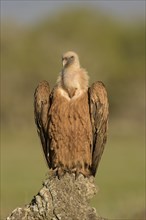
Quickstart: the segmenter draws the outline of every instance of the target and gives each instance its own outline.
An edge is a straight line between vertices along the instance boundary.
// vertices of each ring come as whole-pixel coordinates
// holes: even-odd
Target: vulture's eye
[[[73,57],[75,56],[71,56],[71,59],[75,58]]]

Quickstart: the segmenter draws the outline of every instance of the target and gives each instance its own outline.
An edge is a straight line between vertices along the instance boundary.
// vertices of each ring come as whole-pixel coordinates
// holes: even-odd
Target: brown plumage
[[[44,152],[49,168],[53,169],[60,176],[67,172],[75,172],[76,174],[81,173],[86,176],[91,175],[95,176],[97,168],[103,152],[107,137],[108,111],[108,103],[106,90],[102,82],[96,82],[88,89],[88,76],[86,71],[80,67],[78,56],[75,52],[69,51],[63,55],[62,59],[63,63],[63,68],[58,78],[57,83],[53,90],[50,92],[49,84],[45,81],[41,82],[35,90],[34,101],[35,122],[36,122],[38,133],[40,137]]]

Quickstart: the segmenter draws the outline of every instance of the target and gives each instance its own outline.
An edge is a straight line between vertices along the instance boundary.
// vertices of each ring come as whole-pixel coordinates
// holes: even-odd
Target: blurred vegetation
[[[87,9],[74,10],[72,9],[42,20],[33,25],[26,27],[22,27],[11,21],[1,23],[1,94],[2,160],[2,166],[1,170],[2,180],[2,218],[7,215],[10,210],[25,203],[29,202],[32,197],[37,191],[47,169],[43,160],[42,153],[39,147],[40,144],[35,130],[33,116],[33,93],[39,81],[46,79],[53,86],[61,69],[61,54],[68,50],[74,50],[79,54],[81,65],[88,70],[90,77],[90,83],[96,80],[100,80],[104,82],[108,91],[110,106],[110,120],[108,149],[103,157],[97,178],[97,182],[102,191],[95,198],[94,204],[101,214],[111,218],[125,217],[134,218],[138,212],[143,213],[144,209],[144,86],[145,58],[145,29],[144,24],[141,20],[131,23],[123,23],[98,11],[94,11]]]

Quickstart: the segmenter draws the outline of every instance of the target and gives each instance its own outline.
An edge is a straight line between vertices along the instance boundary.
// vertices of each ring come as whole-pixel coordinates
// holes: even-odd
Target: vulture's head
[[[68,68],[66,67],[75,66],[73,67],[79,68],[80,67],[79,58],[77,54],[76,53],[72,51],[67,51],[69,52],[64,53],[62,57],[62,62],[63,68]]]

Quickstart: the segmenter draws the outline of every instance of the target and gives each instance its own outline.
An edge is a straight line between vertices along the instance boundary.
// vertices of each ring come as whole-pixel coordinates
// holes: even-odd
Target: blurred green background
[[[91,7],[85,6],[83,2],[79,5],[62,5],[57,8],[57,2],[53,4],[57,10],[53,12],[41,16],[33,22],[22,23],[17,19],[12,19],[6,6],[2,8],[5,15],[1,21],[1,219],[4,219],[15,207],[20,207],[30,202],[32,198],[39,190],[47,172],[47,167],[43,155],[34,122],[33,109],[33,93],[39,81],[46,79],[53,86],[61,69],[61,54],[68,50],[74,50],[79,54],[81,65],[88,70],[90,77],[90,84],[96,80],[102,80],[106,86],[108,93],[110,105],[110,115],[108,140],[96,178],[96,182],[99,188],[99,192],[92,201],[92,205],[96,208],[99,214],[110,219],[119,219],[140,220],[144,219],[145,207],[145,156],[144,141],[145,137],[144,130],[144,117],[145,113],[144,104],[144,98],[145,48],[145,22],[142,16],[143,11],[137,16],[127,19],[123,17],[114,16],[110,10],[104,10],[100,7]],[[35,11],[35,1],[30,1],[30,5]],[[31,10],[27,11],[24,6],[24,11],[28,17]],[[20,3],[11,1],[11,5]],[[133,5],[133,0],[128,2]],[[52,2],[48,1],[51,7]]]

